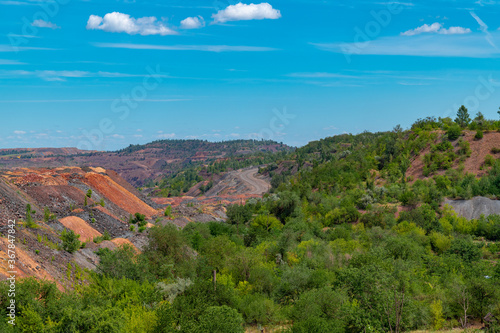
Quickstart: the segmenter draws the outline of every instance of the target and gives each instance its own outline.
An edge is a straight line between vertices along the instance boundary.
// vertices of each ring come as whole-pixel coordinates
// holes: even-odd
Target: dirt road
[[[254,169],[242,170],[238,170],[235,175],[242,181],[247,184],[251,191],[246,194],[255,194],[260,195],[268,191],[270,187],[270,184],[264,180],[256,177],[257,171],[258,173],[258,168],[252,168]]]

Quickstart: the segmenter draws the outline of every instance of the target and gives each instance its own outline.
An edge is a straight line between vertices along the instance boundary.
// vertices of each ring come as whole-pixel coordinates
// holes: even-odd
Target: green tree
[[[456,116],[455,122],[462,128],[464,128],[468,126],[471,121],[471,119],[467,109],[463,104],[459,109],[457,113],[457,118]]]
[[[231,205],[233,206],[229,206],[226,213],[228,218],[227,221],[228,222],[237,226],[239,233],[239,226],[245,224],[250,220],[252,216],[252,212],[250,207],[249,206],[241,205]]]
[[[31,205],[28,203],[26,206],[26,216],[25,223],[26,227],[31,228],[37,228],[37,225],[32,216],[32,213],[34,213],[31,208]]]
[[[61,239],[63,243],[63,249],[68,252],[72,253],[78,250],[81,246],[81,242],[79,241],[80,235],[74,233],[73,229],[68,231],[64,229],[61,234]]]
[[[265,232],[267,233],[280,230],[283,228],[283,224],[275,217],[271,215],[258,215],[260,216],[255,217],[251,223],[251,227],[256,230],[261,232]]]
[[[197,332],[204,333],[244,333],[243,324],[243,319],[241,314],[236,310],[225,305],[220,306],[214,306],[206,308],[206,309],[199,319],[200,323],[200,330]]]
[[[448,138],[448,140],[453,141],[457,140],[460,136],[462,133],[461,127],[457,125],[453,125],[448,129],[446,133]]]

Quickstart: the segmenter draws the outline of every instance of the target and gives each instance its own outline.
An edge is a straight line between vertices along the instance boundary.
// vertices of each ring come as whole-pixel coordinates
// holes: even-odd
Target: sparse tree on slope
[[[457,117],[455,120],[455,122],[463,128],[467,127],[471,121],[470,116],[467,109],[463,104],[459,109],[457,113]]]

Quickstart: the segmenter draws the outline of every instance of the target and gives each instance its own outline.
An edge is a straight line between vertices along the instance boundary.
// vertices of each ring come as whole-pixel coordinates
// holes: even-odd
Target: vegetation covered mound
[[[249,199],[245,205],[234,205],[227,208],[227,222],[191,223],[181,230],[170,224],[153,227],[148,233],[149,243],[139,255],[127,245],[114,250],[101,250],[98,270],[87,275],[79,288],[71,293],[60,294],[51,284],[29,280],[19,284],[18,330],[31,332],[34,328],[58,332],[244,332],[244,326],[280,327],[287,332],[396,332],[416,330],[433,330],[480,325],[490,332],[500,331],[500,216],[496,215],[470,220],[459,216],[443,203],[444,198],[467,199],[477,196],[500,197],[500,163],[493,152],[481,162],[481,174],[471,174],[463,166],[470,157],[470,141],[462,135],[466,129],[483,132],[483,140],[500,128],[500,122],[486,120],[479,115],[472,121],[462,107],[456,120],[430,118],[417,121],[408,132],[397,127],[391,132],[338,136],[311,143],[261,169],[261,173],[271,177],[273,188],[262,198]],[[407,174],[410,166],[420,159],[424,162],[422,178]],[[4,319],[8,287],[4,284],[0,292]],[[3,321],[0,330],[8,332],[9,326]]]

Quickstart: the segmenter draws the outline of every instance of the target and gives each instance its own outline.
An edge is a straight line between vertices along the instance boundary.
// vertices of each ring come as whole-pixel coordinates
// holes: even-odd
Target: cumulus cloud
[[[277,19],[281,18],[281,14],[279,10],[274,9],[269,3],[253,4],[244,4],[240,2],[239,4],[233,5],[228,6],[226,9],[218,11],[217,13],[212,15],[213,20],[214,18],[214,23],[224,23],[230,21],[255,20],[270,19]]]
[[[14,133],[14,134],[19,135],[23,135],[27,133],[24,131],[19,130],[15,130]]]
[[[426,24],[423,25],[414,29],[409,30],[405,32],[401,33],[401,35],[406,36],[412,36],[421,34],[426,33],[435,33],[447,35],[462,34],[466,34],[471,32],[470,28],[456,27],[451,27],[447,29],[443,27],[441,23],[436,22],[430,25]]]
[[[452,35],[457,34],[466,34],[471,33],[471,30],[469,28],[457,27],[451,27],[447,29],[444,29],[444,28],[439,31],[440,34],[448,34]]]
[[[205,22],[202,16],[199,16],[195,17],[189,17],[181,21],[181,28],[184,29],[197,29],[201,28],[205,26]]]
[[[162,133],[157,136],[157,137],[161,139],[172,139],[177,135],[174,133]]]
[[[43,19],[40,19],[33,21],[32,26],[40,28],[46,28],[55,29],[59,29],[60,27],[53,23],[47,21],[41,20]]]
[[[156,17],[144,17],[136,19],[127,14],[117,12],[107,13],[104,17],[102,17],[95,15],[90,15],[86,28],[89,30],[102,30],[107,32],[126,33],[132,35],[138,34],[143,35],[172,35],[178,33],[167,27],[162,23],[158,21]]]

